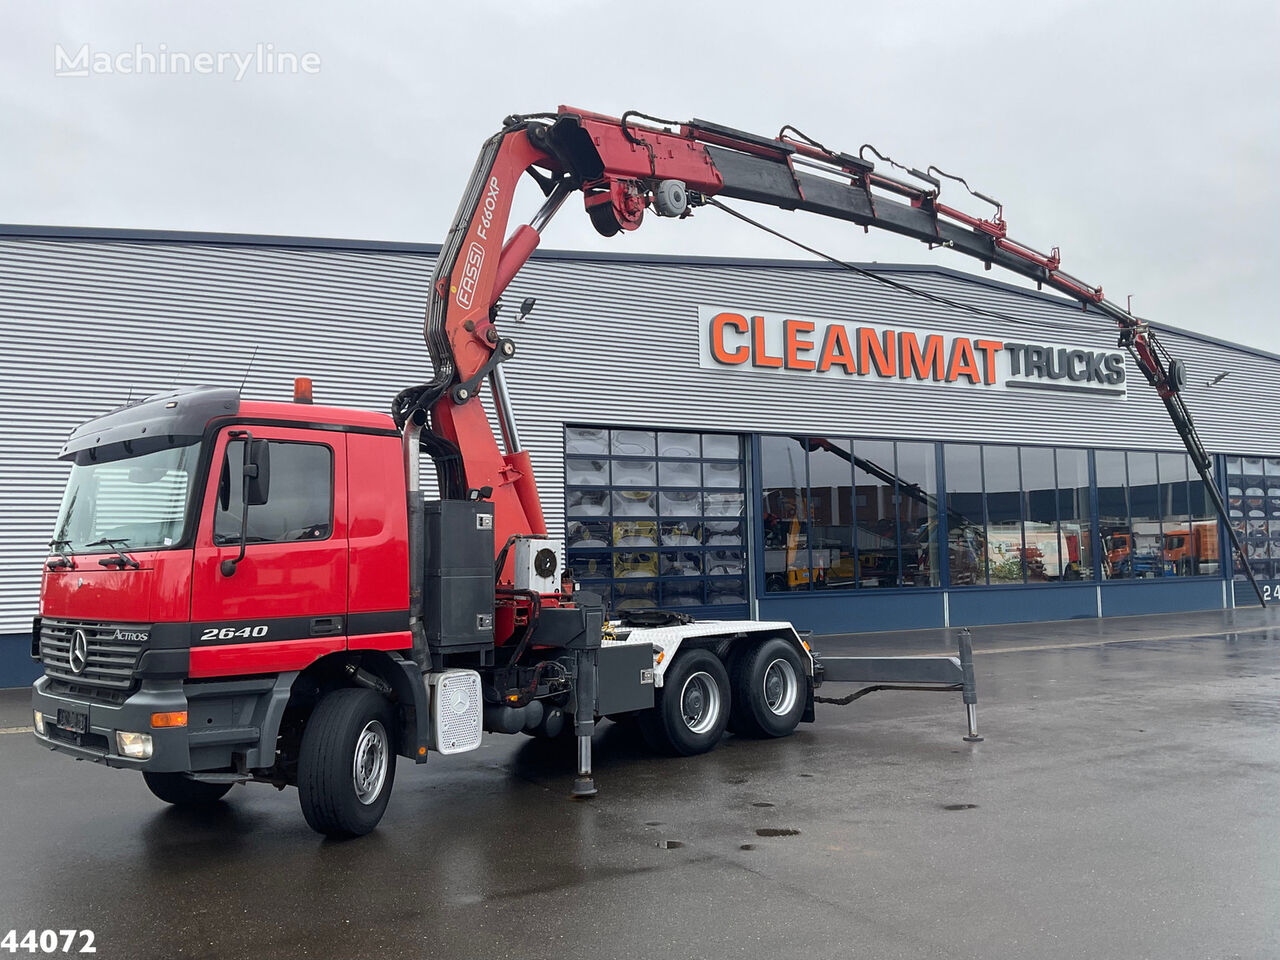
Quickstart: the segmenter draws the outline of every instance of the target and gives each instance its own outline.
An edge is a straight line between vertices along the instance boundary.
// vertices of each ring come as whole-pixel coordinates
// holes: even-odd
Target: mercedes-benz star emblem
[[[88,648],[87,637],[83,629],[76,629],[72,634],[69,653],[69,665],[73,673],[79,675],[86,669],[88,658]]]

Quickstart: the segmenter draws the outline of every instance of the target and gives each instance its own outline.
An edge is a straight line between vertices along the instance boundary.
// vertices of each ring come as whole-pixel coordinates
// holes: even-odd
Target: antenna
[[[184,372],[187,365],[191,357],[191,354],[187,354],[183,362],[173,380],[171,384],[171,389],[176,388],[179,380]]]
[[[246,367],[239,389],[243,391],[245,384],[246,384],[252,369],[259,348],[255,346],[254,350],[249,362]]]

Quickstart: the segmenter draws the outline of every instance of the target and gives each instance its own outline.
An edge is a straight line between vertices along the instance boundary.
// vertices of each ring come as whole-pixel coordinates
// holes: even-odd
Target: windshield
[[[114,552],[115,546],[96,543],[108,537],[124,550],[165,549],[183,539],[188,502],[196,470],[200,446],[198,443],[163,449],[135,457],[100,463],[77,464],[72,467],[54,535],[58,549],[81,552]]]

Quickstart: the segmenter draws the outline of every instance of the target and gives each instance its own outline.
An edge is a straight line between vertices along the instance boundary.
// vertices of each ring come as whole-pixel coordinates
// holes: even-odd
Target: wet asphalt
[[[349,843],[321,840],[302,821],[294,792],[257,785],[236,788],[213,810],[199,814],[163,807],[135,776],[50,754],[21,732],[0,735],[0,930],[92,928],[99,958],[782,958],[1280,958],[1280,619],[1272,611],[974,629],[983,744],[965,744],[961,703],[956,694],[878,693],[846,707],[819,705],[817,722],[785,741],[726,740],[709,756],[679,760],[653,758],[630,729],[603,723],[595,739],[598,798],[571,801],[572,745],[489,735],[480,751],[415,767],[402,761],[388,814],[375,834]],[[829,652],[938,649],[948,635],[932,632],[820,642]],[[0,693],[0,728],[28,723],[25,693]]]

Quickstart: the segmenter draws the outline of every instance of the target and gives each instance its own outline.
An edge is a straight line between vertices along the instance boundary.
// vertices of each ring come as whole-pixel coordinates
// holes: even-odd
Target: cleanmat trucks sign
[[[1066,392],[1124,399],[1127,390],[1123,352],[1082,347],[872,323],[813,318],[731,308],[699,306],[700,367],[713,369],[846,379],[928,382],[982,389]]]

